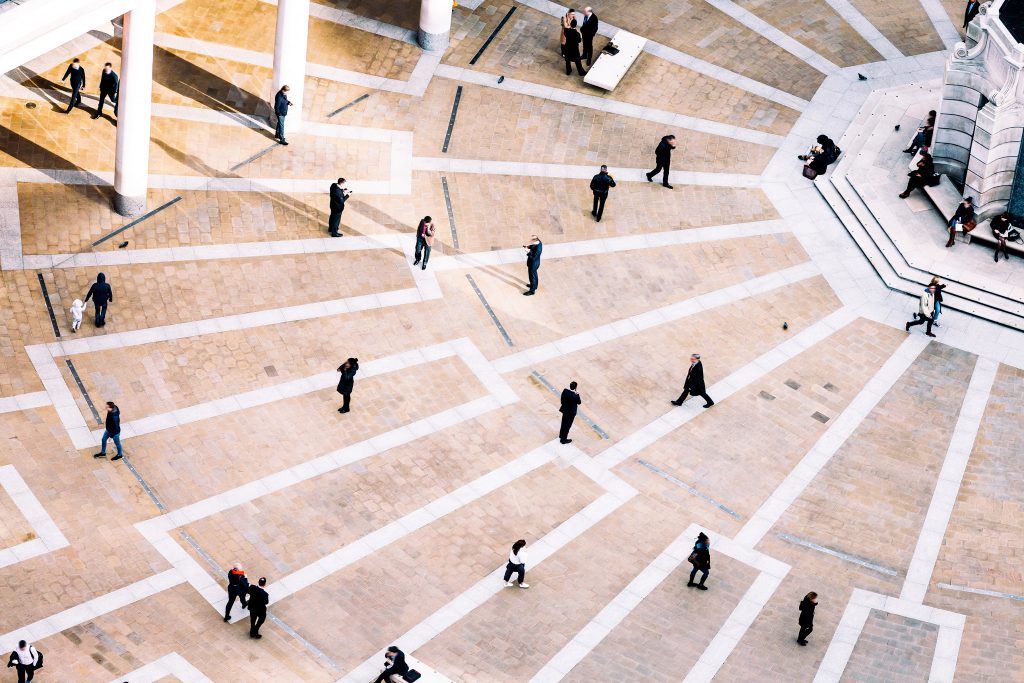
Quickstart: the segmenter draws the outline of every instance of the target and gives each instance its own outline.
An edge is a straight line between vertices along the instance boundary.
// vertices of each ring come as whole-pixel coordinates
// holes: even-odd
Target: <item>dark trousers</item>
[[[506,566],[504,577],[504,581],[508,582],[513,574],[517,574],[517,583],[522,584],[525,580],[525,564],[513,564],[509,561]]]
[[[17,664],[16,667],[19,683],[27,683],[33,680],[34,674],[34,669],[32,665],[25,665]]]
[[[568,435],[575,418],[575,414],[562,413],[561,424],[559,433],[559,437],[562,442],[568,439]]]
[[[806,641],[806,637],[813,631],[813,625],[807,624],[809,625],[801,625],[798,637],[798,642],[802,642]]]
[[[583,67],[580,54],[574,55],[565,55],[565,60],[566,74],[570,75],[572,71],[571,66],[575,63],[578,75],[583,76],[586,72]]]
[[[265,621],[267,616],[266,608],[255,611],[250,611],[250,636],[258,635],[259,629]]]
[[[594,191],[594,196],[592,213],[595,217],[597,221],[601,220],[606,201],[608,196],[608,192],[598,192]]]
[[[587,65],[590,66],[593,59],[593,36],[582,36],[582,56],[586,61]]]
[[[694,583],[694,579],[698,571],[702,572],[702,576],[699,585],[703,585],[708,577],[709,573],[708,569],[699,568],[695,566],[691,571],[689,579],[689,583]]]
[[[916,174],[910,174],[904,194],[909,194],[912,190],[925,187],[927,183],[925,178]]]
[[[706,404],[714,404],[713,400],[707,395],[705,389],[705,392],[692,392],[692,395],[696,396],[700,396],[704,399]],[[682,393],[677,400],[678,403],[683,403],[688,396],[691,395],[691,389],[684,389]]]
[[[664,165],[659,161],[654,169],[647,174],[648,179],[651,179],[661,171],[663,174],[662,183],[665,185],[670,184],[668,183],[669,177],[669,168],[668,163]]]
[[[431,247],[422,236],[417,236],[415,251],[415,260],[414,265],[420,263],[421,256],[422,254],[422,264],[426,267],[431,251]]]
[[[1005,259],[1008,259],[1009,257],[1006,245],[1006,238],[997,238],[996,244],[994,252],[994,259],[997,263],[999,256],[1000,251],[1001,251]]]
[[[112,93],[105,91],[100,91],[99,102],[97,110],[97,117],[102,115],[103,105],[104,107],[105,98],[109,97],[114,109],[114,115],[117,116],[118,108],[118,103],[114,93]]]
[[[927,324],[926,333],[929,334],[932,332],[933,321],[932,318],[927,318],[922,316],[918,316],[917,319],[907,324],[908,327],[911,327],[923,324]]]
[[[329,232],[331,235],[335,235],[339,234],[341,220],[343,209],[341,209],[336,211],[332,210],[329,217]]]
[[[81,105],[80,87],[76,87],[72,86],[72,91],[70,101],[68,106],[65,112],[69,112],[75,107]]]
[[[105,317],[107,309],[107,302],[95,305],[95,326],[101,327],[105,325]]]
[[[534,292],[536,291],[539,285],[538,270],[536,267],[532,267],[528,266],[529,291]]]
[[[279,141],[284,142],[285,140],[285,116],[278,115],[277,118],[275,136]]]
[[[341,409],[344,412],[348,412],[350,409],[350,400],[351,394],[349,393],[342,394],[343,398],[343,405]]]
[[[228,601],[225,610],[225,617],[229,617],[236,598],[240,600],[240,604],[243,609],[247,607],[246,595],[242,589],[229,586],[228,589]]]

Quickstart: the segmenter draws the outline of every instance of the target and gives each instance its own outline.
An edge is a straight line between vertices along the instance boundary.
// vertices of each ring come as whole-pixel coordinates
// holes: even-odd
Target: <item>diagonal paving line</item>
[[[83,383],[78,372],[70,358],[65,358],[65,362],[72,375],[92,414],[98,425],[102,425],[103,421],[100,416]]]
[[[736,519],[742,519],[742,515],[700,491],[666,471],[659,468],[646,460],[638,459],[637,462],[642,466],[672,483],[686,490],[690,493],[708,502]]]
[[[460,101],[462,96],[463,86],[459,85],[456,91],[447,131],[443,145],[442,153],[447,153],[452,135]]]
[[[470,61],[470,65],[475,65],[484,52],[511,17],[518,7],[512,6],[508,11]]]
[[[48,313],[54,334],[58,338],[62,337],[56,320],[54,311],[43,276],[42,272],[37,272],[37,277],[41,288],[42,294]]]
[[[514,344],[506,330],[498,318],[476,283],[471,274],[466,273],[466,277],[474,291],[484,306],[491,319],[497,327],[509,347],[514,347]]]
[[[581,420],[595,431],[601,439],[609,439],[610,437],[605,431],[584,413],[581,410],[578,414]],[[560,396],[560,392],[542,375],[538,372],[534,370],[531,374],[544,386],[557,396]]]

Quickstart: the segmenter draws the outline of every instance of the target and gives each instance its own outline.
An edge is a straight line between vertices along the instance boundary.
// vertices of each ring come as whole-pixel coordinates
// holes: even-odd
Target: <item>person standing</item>
[[[599,29],[599,24],[598,17],[593,11],[591,7],[587,6],[583,12],[583,22],[580,28],[583,49],[582,56],[586,61],[587,67],[591,66],[593,57],[593,41]]]
[[[564,56],[565,52],[566,36],[566,31],[570,28],[571,24],[575,19],[575,9],[569,9],[565,15],[560,20],[560,53]]]
[[[525,583],[525,562],[520,554],[527,542],[523,539],[519,539],[513,544],[505,570],[504,579],[506,587],[513,587],[515,584],[510,580],[513,574],[517,574],[517,582],[520,588],[525,589],[529,589],[529,584]]]
[[[672,189],[668,181],[669,177],[672,151],[676,146],[675,135],[666,135],[660,141],[655,150],[656,166],[652,171],[645,175],[649,183],[660,170],[663,174],[662,185],[667,188]]]
[[[341,375],[337,388],[337,392],[343,396],[343,406],[337,410],[340,413],[346,413],[350,411],[350,399],[354,386],[354,378],[358,370],[358,358],[349,357],[338,369]]]
[[[969,232],[976,225],[973,204],[973,197],[964,197],[962,202],[957,208],[953,216],[949,221],[948,225],[949,229],[949,240],[945,246],[948,248],[954,246],[956,232],[958,227],[965,232]]]
[[[230,622],[230,613],[236,598],[240,600],[241,606],[245,610],[248,605],[246,594],[247,595],[249,583],[241,564],[236,562],[228,573],[228,584],[227,588],[228,594],[228,601],[225,609],[224,622]]]
[[[119,436],[121,431],[119,406],[109,401],[106,403],[107,409],[107,414],[105,420],[105,427],[101,439],[101,451],[92,457],[97,458],[106,457],[106,450],[108,439],[113,439],[117,452],[112,461],[120,460],[123,456],[123,451]]]
[[[70,113],[73,108],[81,105],[81,90],[86,87],[86,74],[84,69],[81,65],[77,56],[67,68],[61,80],[62,82],[70,78],[70,84],[72,91],[69,104],[65,114]]]
[[[708,537],[702,532],[700,532],[688,560],[693,567],[689,579],[687,587],[695,587],[701,590],[708,590],[705,584],[709,574],[710,566],[710,545]],[[694,578],[699,570],[702,574],[699,584],[694,584]]]
[[[427,265],[434,240],[435,227],[430,216],[426,216],[418,223],[416,241],[414,266],[420,263],[422,253],[422,264],[421,269],[425,270]]]
[[[539,270],[543,245],[540,239],[537,235],[532,235],[531,241],[529,245],[523,245],[523,248],[527,249],[527,257],[526,262],[528,270],[529,289],[522,294],[528,296],[534,295],[539,285],[538,270]]]
[[[332,183],[329,190],[330,200],[329,233],[331,237],[339,237],[343,235],[339,232],[341,220],[345,204],[351,193],[345,185],[347,179],[339,177],[336,183]]]
[[[42,654],[37,651],[35,647],[30,645],[24,640],[20,640],[16,649],[11,652],[7,668],[16,667],[19,683],[27,683],[33,680],[35,670],[42,667]]]
[[[267,616],[267,607],[269,603],[269,595],[265,588],[267,580],[264,576],[258,580],[258,586],[254,586],[250,585],[248,589],[248,607],[250,614],[250,638],[258,639],[263,637],[259,633],[259,629],[265,621]]]
[[[577,389],[577,382],[571,381],[568,388],[564,389],[561,395],[560,400],[561,405],[559,410],[562,414],[559,438],[561,444],[568,444],[573,442],[567,437],[578,411],[578,407],[582,402]]]
[[[919,308],[918,312],[915,316],[915,320],[906,323],[905,328],[908,333],[910,331],[910,327],[927,323],[926,335],[930,337],[937,337],[932,332],[934,308],[934,295],[935,289],[934,285],[931,285],[925,289],[919,300]]]
[[[591,215],[595,217],[597,222],[601,221],[607,197],[609,193],[609,189],[616,186],[614,179],[609,173],[606,165],[602,165],[600,171],[592,179],[590,186],[594,196]]]
[[[966,6],[963,27],[966,30],[971,21],[976,17],[979,12],[981,3],[977,0],[969,0]]]
[[[99,101],[97,109],[92,118],[95,119],[99,118],[102,114],[105,99],[109,98],[113,106],[114,115],[116,118],[118,110],[119,77],[112,69],[112,64],[108,62],[105,65],[100,78],[99,95]]]
[[[940,327],[939,320],[941,313],[941,304],[943,300],[943,291],[947,285],[940,282],[938,277],[933,276],[929,286],[935,286],[934,297],[934,306],[933,325],[936,327]]]
[[[112,302],[112,288],[106,281],[105,274],[101,272],[97,276],[96,282],[92,284],[85,298],[85,302],[88,302],[92,297],[95,309],[95,326],[100,327],[105,327],[105,317],[108,303]]]
[[[287,116],[289,108],[293,103],[288,100],[287,94],[289,90],[289,85],[283,85],[279,91],[275,95],[274,111],[277,119],[275,137],[281,145],[289,145],[285,138],[285,117]]]
[[[577,21],[573,19],[569,28],[564,31],[565,41],[563,48],[563,54],[565,62],[566,75],[570,75],[572,71],[571,67],[574,63],[579,76],[585,76],[586,72],[582,65],[580,48],[582,40],[580,34],[577,30]]]
[[[683,391],[677,400],[671,401],[671,403],[680,407],[689,395],[697,396],[701,396],[706,402],[703,408],[709,408],[713,406],[715,402],[707,395],[705,384],[702,364],[700,358],[700,354],[695,353],[690,356],[690,364],[684,384]]]
[[[404,676],[410,672],[410,666],[406,663],[405,654],[396,646],[388,646],[385,656],[385,667],[374,683],[404,683],[405,679]]]
[[[1009,259],[1006,243],[1010,227],[1010,218],[1009,213],[1004,211],[1001,215],[992,218],[990,222],[990,227],[996,242],[994,253],[994,261],[998,263],[1000,250],[1001,250],[1005,261]]]
[[[812,591],[807,594],[799,604],[799,612],[800,610],[799,623],[800,629],[798,634],[797,643],[802,646],[808,645],[806,638],[813,630],[813,623],[814,611],[817,604],[818,593]]]

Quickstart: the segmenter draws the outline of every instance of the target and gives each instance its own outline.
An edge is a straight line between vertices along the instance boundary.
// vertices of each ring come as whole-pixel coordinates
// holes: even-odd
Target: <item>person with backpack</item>
[[[590,184],[590,188],[593,193],[593,207],[591,213],[595,218],[597,222],[601,221],[607,198],[609,193],[609,189],[616,186],[615,180],[608,172],[608,166],[602,165],[598,174],[593,177]]]
[[[236,598],[240,600],[241,606],[244,610],[248,607],[247,598],[249,583],[241,564],[236,562],[228,573],[228,601],[225,609],[224,622],[230,622],[230,613]]]
[[[689,578],[688,587],[695,587],[701,590],[708,590],[704,583],[708,577],[710,568],[710,547],[709,538],[702,532],[700,532],[688,560],[693,567]],[[699,570],[702,574],[699,584],[694,583],[694,578]]]

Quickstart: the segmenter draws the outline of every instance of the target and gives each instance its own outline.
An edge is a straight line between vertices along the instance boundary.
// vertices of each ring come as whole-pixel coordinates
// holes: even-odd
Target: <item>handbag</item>
[[[698,553],[695,549],[689,556],[687,560],[690,564],[696,566],[698,557]]]
[[[803,165],[803,177],[814,180],[818,175],[817,171],[816,171],[808,165]]]
[[[421,675],[416,669],[411,669],[401,676],[408,683],[412,683],[420,679]]]
[[[977,226],[977,222],[975,218],[973,218],[963,224],[963,230],[965,233],[969,233]]]

